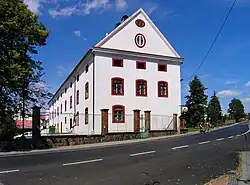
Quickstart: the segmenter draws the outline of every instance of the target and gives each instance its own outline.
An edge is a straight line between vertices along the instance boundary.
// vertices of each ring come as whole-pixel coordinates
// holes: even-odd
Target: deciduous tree
[[[236,119],[236,122],[238,122],[240,118],[243,118],[245,114],[244,113],[244,106],[240,100],[235,98],[229,103],[229,105],[228,112],[231,118]]]

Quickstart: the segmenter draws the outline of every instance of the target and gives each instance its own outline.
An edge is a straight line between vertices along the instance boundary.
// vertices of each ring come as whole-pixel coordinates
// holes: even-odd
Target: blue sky
[[[50,31],[50,35],[47,41],[47,46],[39,48],[39,54],[35,57],[43,62],[46,73],[44,77],[50,91],[55,92],[73,68],[89,48],[95,44],[104,37],[106,33],[111,31],[124,14],[130,15],[139,8],[143,8],[165,36],[185,60],[181,68],[183,81],[182,84],[182,101],[185,102],[184,95],[187,94],[189,78],[196,69],[206,53],[223,21],[231,5],[233,0],[24,0],[25,2],[32,11],[40,15],[40,19]],[[197,74],[208,89],[207,93],[210,97],[214,89],[220,98],[223,110],[226,111],[230,100],[235,97],[242,100],[247,111],[250,111],[250,78],[249,74],[250,60],[250,26],[249,22],[250,18],[250,0],[238,0],[222,32],[211,53]]]

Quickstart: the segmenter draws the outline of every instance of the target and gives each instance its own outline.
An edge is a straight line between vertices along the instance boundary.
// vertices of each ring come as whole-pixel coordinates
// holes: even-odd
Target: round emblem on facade
[[[135,38],[135,44],[138,46],[136,47],[143,48],[146,44],[146,39],[144,35],[140,33],[136,35]]]
[[[145,26],[145,22],[141,19],[137,19],[135,22],[135,24],[139,27],[144,27]]]

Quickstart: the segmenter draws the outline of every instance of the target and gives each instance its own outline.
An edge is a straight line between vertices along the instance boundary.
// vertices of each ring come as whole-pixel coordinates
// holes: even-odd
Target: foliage
[[[23,2],[22,0],[0,0],[0,53],[0,123],[2,128],[9,122],[6,122],[6,112],[10,112],[13,116],[22,106],[22,98],[25,97],[26,105],[30,105],[32,106],[36,103],[43,103],[45,99],[51,96],[41,79],[43,73],[42,62],[32,59],[33,55],[37,54],[37,46],[42,46],[46,45],[46,39],[49,33],[41,22],[38,21],[38,16],[31,12]]]
[[[222,112],[220,103],[219,99],[216,95],[216,92],[214,91],[212,96],[211,97],[210,101],[208,105],[208,112],[207,117],[211,119],[211,123],[213,126],[217,126],[218,123],[221,119]]]
[[[195,127],[204,122],[204,119],[206,111],[207,100],[207,96],[205,93],[206,88],[205,87],[197,76],[195,76],[193,80],[189,83],[189,95],[185,96],[186,100],[187,98],[186,104],[188,111],[183,115],[187,121],[188,128],[189,127]]]
[[[236,122],[238,122],[240,118],[243,118],[245,114],[244,113],[244,106],[240,100],[235,98],[229,103],[229,107],[228,112],[231,118],[236,119]]]

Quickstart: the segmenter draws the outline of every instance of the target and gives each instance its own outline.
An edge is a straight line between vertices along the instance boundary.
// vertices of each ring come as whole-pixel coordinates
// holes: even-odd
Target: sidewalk
[[[66,152],[95,148],[106,147],[111,147],[125,144],[140,143],[151,141],[164,139],[169,138],[175,138],[193,135],[201,133],[198,131],[194,132],[190,132],[185,134],[177,135],[173,135],[157,137],[152,137],[148,138],[131,140],[117,141],[108,142],[98,143],[89,144],[77,145],[68,146],[55,148],[38,150],[24,151],[1,152],[0,153],[0,157],[9,157],[14,156],[29,155],[42,154],[47,153]],[[222,127],[215,128],[210,131],[213,131],[219,130],[221,129],[231,127],[236,125],[240,123],[235,123],[237,124],[234,124]]]
[[[250,151],[246,151],[241,153],[241,159],[240,163],[242,171],[242,173],[241,177],[237,179],[238,183],[237,185],[245,185],[250,184]]]

